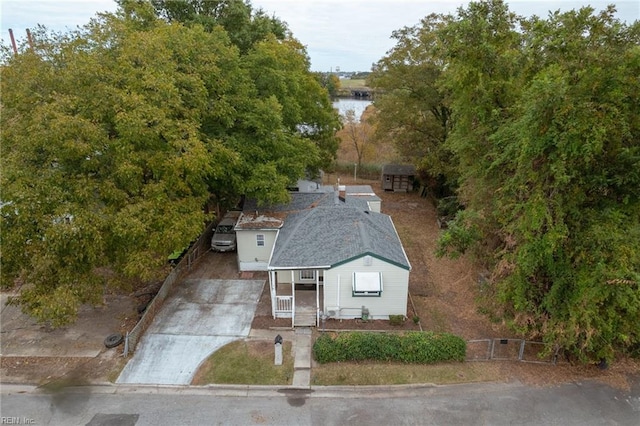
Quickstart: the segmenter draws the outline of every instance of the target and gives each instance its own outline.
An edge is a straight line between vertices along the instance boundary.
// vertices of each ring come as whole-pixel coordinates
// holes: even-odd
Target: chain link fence
[[[502,338],[492,338],[490,339],[477,339],[467,341],[467,361],[511,360],[530,363],[552,364],[556,365],[558,358],[558,352],[548,355],[544,354],[545,346],[543,342],[528,341],[524,339]]]

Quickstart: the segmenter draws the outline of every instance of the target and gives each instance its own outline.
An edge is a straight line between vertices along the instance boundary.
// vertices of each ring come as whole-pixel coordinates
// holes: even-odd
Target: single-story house
[[[402,165],[388,164],[383,166],[382,171],[382,186],[384,191],[405,192],[413,190],[413,185],[416,173],[414,165]]]
[[[310,193],[293,192],[290,204],[258,208],[254,203],[248,202],[236,226],[239,270],[268,270],[273,318],[292,318],[292,326],[316,326],[321,317],[348,319],[365,317],[371,319],[388,319],[390,315],[406,315],[409,275],[411,267],[390,216],[371,209],[372,201],[377,201],[379,210],[379,199],[370,188],[356,188],[340,187],[337,191],[332,187],[323,186]]]

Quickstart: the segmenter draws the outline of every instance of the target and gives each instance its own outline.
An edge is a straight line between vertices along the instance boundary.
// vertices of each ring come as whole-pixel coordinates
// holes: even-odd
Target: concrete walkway
[[[294,359],[294,368],[293,387],[310,387],[311,363],[311,349],[312,333],[310,328],[296,328],[295,332],[293,349],[295,358]]]
[[[294,357],[294,374],[292,387],[303,388],[310,388],[311,384],[311,358],[312,332],[311,328],[307,328],[301,327],[294,330],[258,330],[252,329],[248,337],[258,339],[266,339],[274,341],[276,336],[280,335],[284,341],[292,341],[292,353]]]

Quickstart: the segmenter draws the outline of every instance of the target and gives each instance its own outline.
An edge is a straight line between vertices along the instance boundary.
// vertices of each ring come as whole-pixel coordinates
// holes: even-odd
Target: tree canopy
[[[450,108],[445,94],[438,86],[439,78],[442,72],[443,60],[439,57],[441,50],[437,31],[445,25],[448,17],[440,15],[431,15],[422,19],[420,24],[414,27],[407,27],[393,32],[392,36],[397,42],[387,55],[378,61],[368,79],[368,84],[376,89],[375,107],[378,111],[377,118],[376,139],[393,140],[397,151],[403,160],[414,164],[423,181],[433,188],[445,185],[452,186],[455,182],[456,173],[451,160],[451,152],[445,144],[448,134],[451,129]]]
[[[640,349],[640,98],[640,23],[624,24],[615,19],[613,6],[599,13],[588,7],[576,11],[550,13],[546,19],[517,17],[501,0],[472,2],[454,15],[435,19],[427,18],[416,27],[398,32],[399,44],[380,62],[375,81],[387,91],[379,103],[401,118],[405,105],[414,105],[397,126],[388,122],[388,131],[401,135],[400,145],[422,147],[417,164],[428,164],[457,183],[458,198],[465,207],[439,239],[439,254],[475,251],[493,272],[488,292],[494,296],[494,308],[513,328],[530,337],[542,337],[549,351],[563,349],[585,361],[612,358],[617,352],[638,353]],[[408,128],[424,128],[423,112],[439,101],[450,111],[450,129],[436,151],[425,137],[406,137]],[[441,154],[447,153],[452,169],[436,167]],[[420,88],[431,90],[416,96]]]
[[[202,208],[208,200],[233,203],[243,194],[266,202],[283,201],[289,196],[286,188],[297,179],[317,169],[332,154],[329,134],[339,126],[337,113],[331,108],[327,94],[310,71],[303,47],[289,36],[280,41],[273,32],[254,37],[245,52],[232,40],[235,36],[220,25],[184,24],[159,19],[150,3],[123,1],[117,13],[100,15],[80,30],[66,34],[51,34],[42,28],[34,33],[35,45],[13,57],[4,51],[2,70],[1,160],[2,287],[21,285],[16,302],[37,319],[59,326],[73,320],[80,304],[100,302],[105,287],[158,278],[168,254],[187,245],[200,234],[209,217]],[[254,31],[240,26],[233,31]]]

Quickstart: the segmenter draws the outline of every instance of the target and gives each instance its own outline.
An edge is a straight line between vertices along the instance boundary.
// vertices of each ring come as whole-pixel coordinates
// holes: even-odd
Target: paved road
[[[199,365],[211,353],[230,342],[248,336],[258,300],[264,284],[264,280],[232,280],[188,279],[176,287],[176,293],[169,297],[142,339],[133,357],[125,367],[117,380],[118,384],[189,384]]]
[[[133,387],[129,386],[95,387],[69,389],[50,394],[35,392],[19,393],[21,389],[3,386],[0,407],[3,417],[18,417],[39,425],[85,425],[94,426],[112,424],[137,426],[154,425],[332,425],[544,425],[622,425],[637,426],[640,422],[640,377],[631,392],[620,391],[595,382],[548,387],[531,387],[518,384],[475,384],[434,387],[422,386],[343,388],[316,388],[301,390],[290,388],[204,387],[200,388],[178,387]]]

